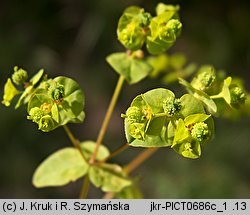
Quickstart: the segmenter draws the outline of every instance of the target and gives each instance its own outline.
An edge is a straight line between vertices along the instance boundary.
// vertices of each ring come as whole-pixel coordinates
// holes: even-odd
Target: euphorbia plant
[[[84,108],[84,95],[78,83],[70,78],[61,76],[50,79],[43,69],[29,79],[28,73],[23,69],[14,66],[14,73],[7,81],[4,88],[4,95],[2,103],[6,106],[10,106],[14,97],[19,96],[15,109],[23,105],[27,108],[27,119],[37,124],[38,129],[46,133],[62,126],[70,139],[74,147],[69,147],[58,150],[43,161],[35,171],[33,178],[33,185],[39,188],[53,186],[62,186],[84,177],[83,185],[80,197],[87,197],[89,183],[108,193],[107,197],[128,197],[133,198],[137,197],[135,181],[128,174],[161,147],[169,147],[185,158],[196,159],[202,155],[202,147],[213,139],[215,131],[213,117],[227,116],[243,106],[247,97],[243,86],[221,72],[217,73],[213,66],[209,65],[201,66],[197,72],[195,66],[184,67],[182,56],[170,56],[165,53],[176,41],[181,32],[182,26],[179,16],[179,6],[167,5],[159,3],[156,8],[156,15],[153,16],[142,8],[135,6],[128,7],[119,19],[117,31],[118,39],[126,50],[120,53],[113,53],[107,57],[107,61],[110,65],[120,76],[104,120],[96,141],[78,141],[66,124],[71,123],[82,123],[85,117]],[[112,153],[104,146],[103,141],[109,122],[124,81],[134,85],[148,76],[154,77],[167,70],[171,70],[164,79],[167,82],[179,80],[179,83],[185,87],[188,93],[178,97],[171,90],[163,88],[152,89],[136,96],[127,109],[121,116],[124,120],[126,143]],[[148,148],[140,154],[125,167],[109,162],[112,158],[128,147],[139,147]],[[193,75],[190,82],[183,79]]]

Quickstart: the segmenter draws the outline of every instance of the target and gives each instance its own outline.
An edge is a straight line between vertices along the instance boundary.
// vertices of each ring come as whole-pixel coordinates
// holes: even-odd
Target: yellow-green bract
[[[28,106],[28,112],[30,116],[27,118],[34,121],[32,117],[32,113],[34,110],[34,108],[38,108],[44,112],[44,114],[39,120],[37,123],[41,131],[47,132],[53,130],[59,126],[64,125],[68,123],[78,123],[83,121],[85,115],[83,111],[84,105],[84,96],[83,92],[77,82],[70,78],[59,76],[54,79],[50,79],[42,82],[32,95],[29,101]]]
[[[125,115],[121,115],[125,118],[125,132],[128,143],[132,146],[137,147],[165,147],[170,146],[178,153],[185,157],[192,158],[198,158],[201,154],[200,144],[203,143],[208,142],[212,139],[214,131],[213,121],[210,115],[206,115],[202,103],[192,95],[188,94],[183,95],[180,99],[176,99],[174,93],[168,89],[160,88],[158,89],[151,90],[143,94],[136,96],[132,102]],[[201,122],[202,123],[204,130],[201,129]],[[138,117],[134,116],[136,113]],[[193,133],[192,131],[194,125]]]

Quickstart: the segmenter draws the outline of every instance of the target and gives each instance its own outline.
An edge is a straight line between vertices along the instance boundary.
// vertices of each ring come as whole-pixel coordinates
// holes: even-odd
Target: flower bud
[[[203,91],[209,88],[214,82],[216,78],[215,72],[213,67],[211,66],[202,66],[199,71],[197,76],[193,79],[191,83],[194,88],[198,89]]]
[[[15,67],[14,68],[14,72],[12,76],[12,78],[13,82],[17,85],[21,85],[24,84],[28,77],[28,75],[26,71],[20,68],[19,70],[17,66]]]
[[[29,116],[27,116],[27,119],[31,120],[36,123],[39,123],[40,120],[44,115],[45,114],[44,111],[37,107],[32,108],[29,112]]]
[[[143,29],[139,25],[141,24],[136,22],[131,22],[131,23],[127,25],[124,29],[118,32],[118,39],[126,48],[131,50],[134,51],[139,49],[142,47],[146,37],[145,38],[145,33]]]
[[[170,97],[171,98],[166,99],[168,100],[163,101],[163,107],[165,114],[166,112],[168,116],[173,116],[179,113],[182,107],[180,100],[181,99],[178,99]]]
[[[203,142],[203,141],[208,139],[209,135],[209,130],[208,125],[204,122],[199,122],[194,124],[191,131],[191,135],[195,140],[199,142]]]
[[[52,93],[52,95],[53,99],[58,100],[62,99],[64,96],[64,86],[62,85],[57,86],[56,88]]]
[[[47,132],[51,130],[52,130],[52,129],[54,126],[54,122],[51,116],[50,115],[47,115],[43,116],[40,120],[38,124],[39,126],[39,130],[41,130],[45,132]]]
[[[137,123],[141,122],[143,118],[143,114],[141,110],[137,107],[129,107],[126,112],[126,116],[128,120],[128,122],[132,124],[133,123]]]
[[[138,17],[139,22],[140,26],[144,28],[148,26],[149,25],[152,18],[151,14],[147,12],[143,12],[139,14]]]
[[[231,103],[232,105],[236,105],[237,106],[241,104],[244,104],[247,97],[246,96],[246,95],[243,90],[239,87],[234,87],[230,89]]]
[[[167,26],[166,24],[167,29],[171,30],[176,34],[174,35],[179,35],[181,31],[182,27],[182,23],[177,19],[171,19],[167,24]]]

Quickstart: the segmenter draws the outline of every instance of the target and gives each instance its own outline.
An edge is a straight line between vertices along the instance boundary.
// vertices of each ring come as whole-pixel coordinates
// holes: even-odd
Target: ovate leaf
[[[119,192],[132,184],[132,181],[127,178],[123,172],[121,167],[117,165],[113,164],[101,164],[97,166],[91,166],[89,170],[89,176],[90,180],[96,187],[100,187],[104,192]]]
[[[58,123],[59,123],[59,115],[58,108],[56,104],[53,104],[51,110],[51,114],[53,119]]]
[[[188,82],[181,78],[179,78],[179,83],[186,87],[187,91],[202,102],[209,113],[214,114],[216,114],[217,110],[217,107],[215,103],[210,97],[209,95],[208,95],[204,92],[200,90],[193,88]]]
[[[149,74],[152,70],[152,68],[148,63],[141,59],[131,59],[131,63],[130,78],[132,80],[128,83],[132,84],[137,83],[149,75]]]
[[[204,105],[209,113],[214,114],[218,113],[217,112],[217,107],[215,103],[206,93],[202,91],[196,90],[196,91],[193,95],[198,99],[203,102]]]
[[[81,148],[87,160],[89,160],[95,150],[96,146],[96,143],[93,141],[85,141],[81,143]],[[100,161],[106,158],[110,155],[110,153],[108,149],[108,148],[103,145],[100,145],[98,151],[96,158],[96,160]]]
[[[180,99],[182,107],[180,113],[182,116],[184,118],[192,114],[202,113],[206,113],[205,112],[202,102],[200,101],[192,95],[190,94],[184,94]]]
[[[61,116],[61,124],[66,124],[66,122],[70,122],[72,120],[66,118],[71,118],[70,114],[72,114],[76,119],[83,110],[84,106],[84,96],[83,92],[80,87],[78,83],[72,79],[67,77],[60,76],[54,79],[54,81],[55,81],[59,84],[64,86],[64,91],[65,95],[63,99],[63,103],[64,103],[67,105],[68,109],[64,110],[68,113],[69,117],[64,116],[66,115]]]
[[[197,142],[184,142],[184,143],[174,146],[173,149],[178,153],[184,157],[192,159],[196,159],[200,157],[201,155],[201,147],[199,143]]]
[[[15,107],[15,109],[19,108],[22,104],[24,104],[26,100],[29,96],[30,99],[31,94],[34,89],[35,88],[31,85],[27,87],[22,94],[19,99]]]
[[[164,112],[163,108],[163,104],[164,100],[166,100],[170,98],[174,98],[175,96],[173,92],[167,89],[162,88],[158,88],[149,91],[143,94],[143,98],[145,101],[151,108],[154,114],[159,113],[160,113]]]
[[[175,135],[173,141],[173,143],[171,147],[174,147],[175,145],[183,143],[183,142],[188,140],[189,138],[190,140],[190,134],[184,123],[185,122],[181,119],[179,119],[177,123],[177,125]]]
[[[30,80],[31,85],[33,85],[33,86],[37,84],[41,79],[43,77],[44,71],[42,68],[41,70],[37,71],[39,72],[35,74]]]
[[[194,124],[199,122],[203,122],[208,119],[211,115],[201,114],[194,114],[187,116],[184,120],[184,122],[186,126]]]
[[[116,72],[121,75],[127,80],[129,84],[133,84],[138,82],[145,78],[152,70],[152,68],[148,63],[143,60],[139,59],[135,59],[129,56],[125,53],[116,53],[109,55],[106,59],[107,61]]]
[[[33,176],[33,185],[38,188],[53,186],[62,186],[74,181],[85,175],[87,173],[89,166],[83,159],[81,155],[77,149],[71,148],[64,148],[54,153],[44,160],[38,167],[35,172]]]

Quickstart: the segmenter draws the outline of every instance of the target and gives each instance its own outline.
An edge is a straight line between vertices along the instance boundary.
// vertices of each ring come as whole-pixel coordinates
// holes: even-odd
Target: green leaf
[[[143,9],[137,6],[129,6],[129,7],[125,9],[124,14],[128,15],[129,16],[133,16],[131,17],[136,16],[141,12],[141,10]]]
[[[189,142],[185,142],[185,143],[174,146],[173,148],[176,152],[180,154],[184,157],[192,159],[196,159],[200,157],[201,155],[201,147],[199,143],[198,142],[194,142],[190,143]],[[190,147],[185,147],[188,146]]]
[[[156,14],[159,15],[163,13],[169,13],[170,18],[172,18],[173,15],[179,11],[179,6],[177,5],[178,6],[163,4],[165,3],[158,3],[156,7]]]
[[[223,85],[221,92],[217,95],[211,97],[219,98],[223,98],[230,107],[231,105],[231,98],[230,91],[229,87],[232,81],[232,78],[230,77],[228,77],[224,80]]]
[[[154,78],[160,74],[160,73],[165,72],[169,65],[169,57],[165,54],[161,54],[163,55],[155,56],[149,56],[146,60],[152,67],[153,69],[151,73],[150,72],[150,76]]]
[[[149,74],[152,70],[152,67],[145,61],[141,59],[131,59],[131,63],[130,78],[130,82],[128,83],[132,84],[137,83],[149,75]]]
[[[8,78],[8,79],[4,86],[4,92],[2,104],[3,104],[7,107],[10,106],[11,102],[15,96],[21,93],[20,91],[16,89],[16,88],[13,84],[10,78]]]
[[[42,92],[40,91],[39,93],[35,93],[31,96],[30,101],[29,101],[27,110],[28,112],[29,113],[31,109],[35,107],[39,107],[39,108],[45,103],[47,103],[51,105],[52,107],[53,103],[53,100],[45,93],[47,92]],[[38,92],[37,90],[36,92]]]
[[[33,176],[33,185],[38,188],[53,186],[62,186],[74,181],[87,174],[89,166],[83,159],[79,151],[73,148],[68,147],[57,151],[44,160],[38,167],[35,172]]]
[[[214,101],[204,92],[194,88],[188,82],[181,78],[179,78],[179,83],[186,87],[187,91],[202,102],[209,113],[214,114],[216,114],[217,110],[217,107]]]
[[[129,56],[125,53],[113,53],[106,58],[107,61],[116,72],[121,75],[127,80],[129,84],[133,84],[138,82],[145,78],[151,72],[152,68],[150,65],[143,60],[139,59],[135,59]]]
[[[93,141],[88,141],[90,140],[82,142],[81,143],[81,148],[87,160],[89,160],[95,150],[96,146],[96,143]],[[110,153],[108,149],[108,148],[103,145],[100,145],[98,151],[96,158],[96,160],[100,161],[106,158],[110,155]]]
[[[166,120],[166,117],[157,117],[150,121],[148,128],[146,132],[146,134],[151,135],[156,135],[154,136],[161,135],[162,129],[165,124]]]
[[[41,79],[43,77],[44,71],[42,68],[41,70],[37,71],[39,72],[35,74],[30,80],[30,82],[33,86],[37,84]]]
[[[132,146],[137,147],[162,147],[169,146],[166,135],[167,135],[165,125],[166,119],[165,115],[161,117],[157,117],[148,119],[148,121],[145,121],[145,125],[142,123],[144,125],[141,137],[131,136],[131,126],[127,120],[124,121],[125,125],[125,132],[128,143]],[[163,102],[171,97],[171,99],[175,97],[174,93],[169,90],[162,88],[151,90],[141,95],[136,96],[132,102],[131,107],[135,106],[142,110],[146,107],[149,108],[153,115],[160,113],[164,113],[163,106]]]
[[[54,79],[57,83],[63,85],[64,87],[64,91],[65,95],[64,98],[63,103],[66,103],[69,108],[69,109],[66,111],[71,113],[75,116],[73,117],[78,117],[81,112],[83,111],[84,105],[84,96],[83,92],[80,87],[78,83],[72,79],[67,77],[59,76]],[[66,124],[65,121],[70,123],[70,119],[63,119],[63,116],[61,124]]]
[[[205,113],[205,111],[202,102],[197,99],[193,96],[189,94],[184,94],[180,99],[182,107],[180,113],[182,116],[184,118],[192,114],[201,113]]]
[[[143,94],[143,100],[149,105],[152,110],[154,114],[161,113],[163,113],[164,112],[163,107],[163,101],[168,99],[172,97],[173,98],[175,97],[174,93],[171,91],[167,89],[162,88],[158,88],[149,91]]]
[[[9,105],[10,107],[11,102],[15,96],[21,93],[21,92],[16,89],[12,82],[10,78],[9,77],[4,87],[4,94],[2,104],[3,104],[8,107]]]
[[[59,123],[59,115],[58,108],[56,104],[53,104],[51,110],[51,114],[53,119],[58,123]]]
[[[194,124],[199,122],[203,122],[206,121],[210,116],[211,118],[211,115],[201,114],[194,114],[187,116],[184,120],[184,122],[186,126]]]
[[[169,146],[168,142],[166,141],[166,137],[158,136],[149,135],[145,135],[145,136],[144,140],[140,140],[136,139],[131,143],[130,142],[130,146],[137,147],[146,147],[144,148],[153,147],[165,147]],[[166,132],[165,131],[161,133],[167,134],[166,133]],[[166,129],[164,127],[163,130],[164,130]]]
[[[97,166],[91,166],[89,170],[89,176],[90,180],[96,187],[100,187],[104,192],[119,192],[125,188],[126,187],[130,186],[132,183],[124,174],[121,167],[115,164],[101,164]]]
[[[185,141],[189,140],[191,137],[189,132],[184,123],[183,119],[179,119],[177,123],[177,125],[175,135],[173,141],[173,143],[171,147],[174,147],[175,145],[183,143]]]
[[[15,107],[15,109],[19,108],[21,105],[26,103],[26,100],[28,97],[29,99],[34,89],[35,88],[31,85],[27,87],[22,94],[19,99]]]
[[[174,18],[175,11],[168,11],[162,13],[156,17],[152,19],[149,26],[150,30],[150,35],[147,36],[147,42],[146,40],[147,45],[147,49],[150,54],[156,55],[160,54],[164,52],[172,46],[173,46],[175,42],[177,37],[180,33],[181,28],[181,24],[178,20],[178,17],[175,17],[174,22],[172,18]],[[175,24],[175,28],[173,25],[168,25],[168,22],[172,24],[174,23],[177,24],[178,21],[178,28]]]
[[[166,44],[165,42],[162,46],[162,43],[158,40],[154,40],[150,37],[148,35],[146,43],[147,42],[146,46],[149,53],[153,55],[158,55],[164,53],[167,49],[171,47],[172,43]]]
[[[205,93],[201,91],[197,90],[196,91],[193,95],[198,99],[203,102],[204,105],[209,113],[214,114],[218,113],[217,112],[217,107],[214,101]]]

